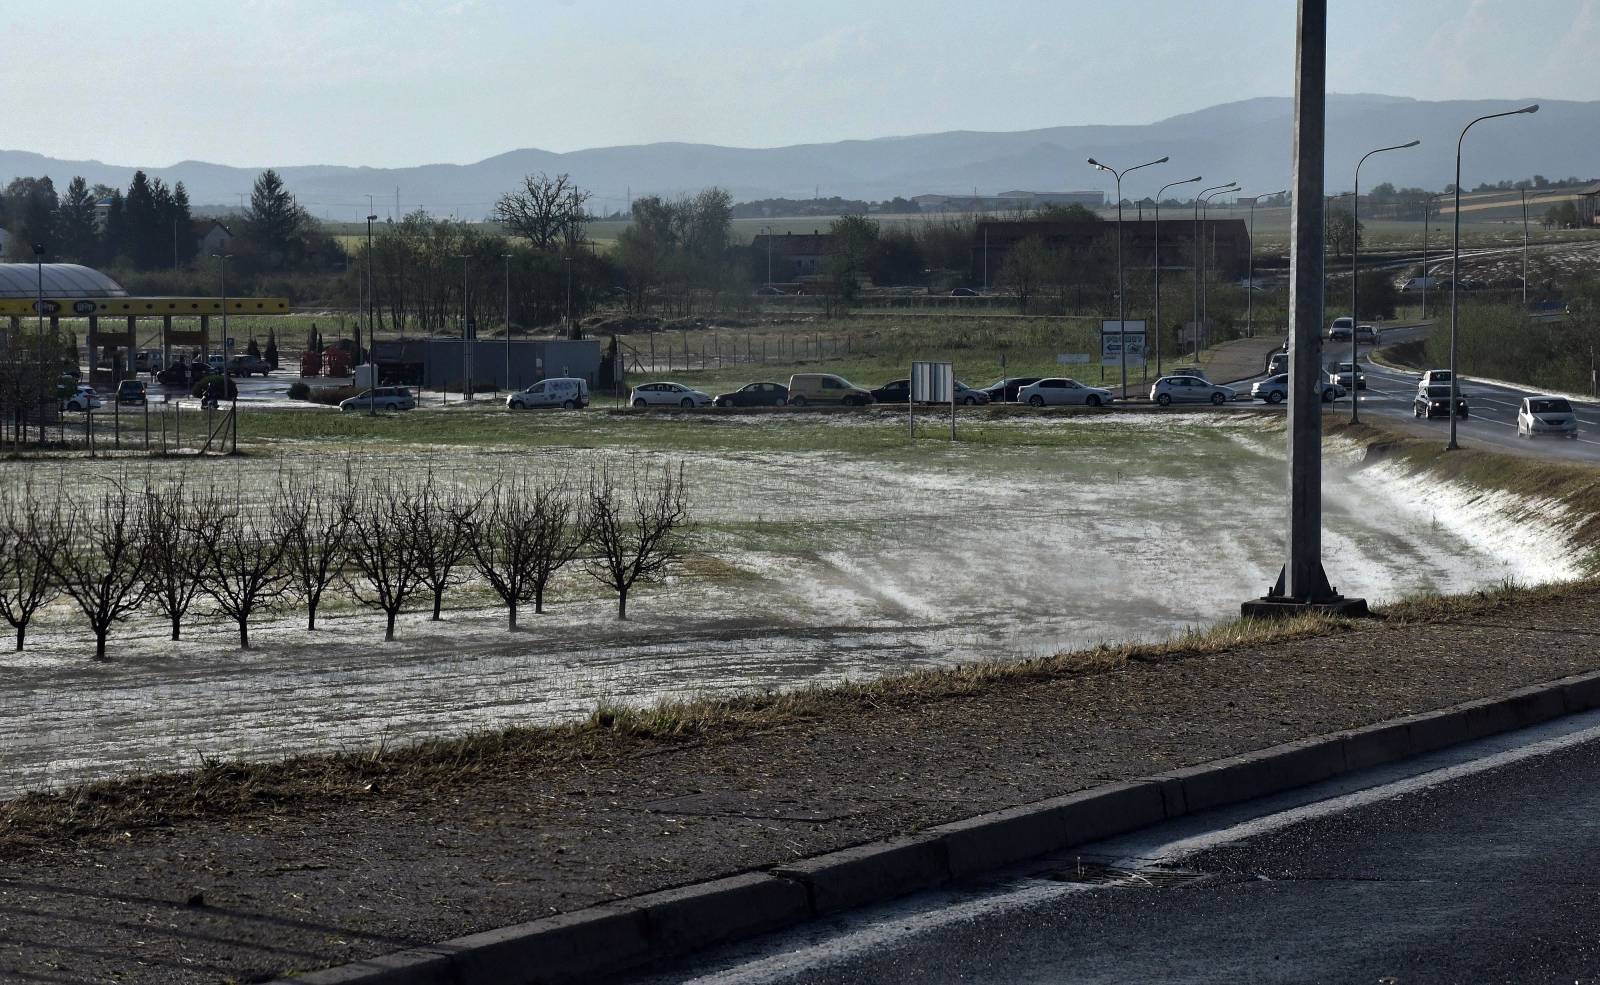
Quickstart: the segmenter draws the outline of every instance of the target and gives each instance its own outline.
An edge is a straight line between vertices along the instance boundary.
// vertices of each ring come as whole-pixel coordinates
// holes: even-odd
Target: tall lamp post
[[[1359,335],[1357,330],[1359,323],[1358,292],[1359,216],[1359,175],[1361,167],[1367,158],[1379,153],[1418,146],[1420,140],[1412,140],[1407,143],[1374,149],[1363,155],[1359,160],[1355,169],[1352,200],[1351,317],[1351,347],[1352,354],[1351,391],[1351,424],[1358,423],[1360,378],[1358,365]]]
[[[770,225],[761,227],[762,234],[766,236],[767,240],[766,247],[767,260],[766,273],[766,279],[765,284],[770,289],[772,285],[772,248],[773,238],[772,227]]]
[[[1127,399],[1127,367],[1125,339],[1126,318],[1126,295],[1124,282],[1122,240],[1122,196],[1120,185],[1123,176],[1134,170],[1168,162],[1169,157],[1164,158],[1125,168],[1120,172],[1090,157],[1088,163],[1098,169],[1114,175],[1117,200],[1117,246],[1116,250],[1118,290],[1118,341],[1121,366],[1121,399]]]
[[[367,228],[367,336],[369,355],[367,361],[369,368],[369,387],[373,391],[369,396],[369,416],[375,416],[377,377],[375,360],[372,355],[375,351],[375,327],[374,320],[375,298],[373,286],[373,223],[378,217],[374,214],[368,214],[366,218]],[[361,354],[356,353],[358,360]],[[369,208],[371,203],[369,195]]]
[[[1208,194],[1237,188],[1237,181],[1231,181],[1225,184],[1204,189],[1195,196],[1193,200],[1194,297],[1193,302],[1194,346],[1195,361],[1199,358],[1202,311],[1202,290],[1204,257],[1200,227],[1200,212],[1202,199]]]
[[[513,255],[505,252],[501,257],[504,263],[504,298],[505,364],[504,370],[505,384],[508,391],[512,390],[511,377],[511,333],[510,310],[510,261]]]
[[[212,253],[211,256],[219,260],[221,289],[222,327],[224,359],[223,384],[225,393],[228,385],[227,362],[229,350],[228,343],[228,299],[226,287],[226,277],[227,263],[234,257],[230,253]],[[238,391],[237,384],[233,384],[232,412],[233,418],[233,451],[237,453],[237,403]],[[91,357],[91,373],[93,364]]]
[[[1256,289],[1254,284],[1253,271],[1254,244],[1253,229],[1253,217],[1256,206],[1262,197],[1272,197],[1284,194],[1286,189],[1263,195],[1259,194],[1251,198],[1249,218],[1249,231],[1248,236],[1249,242],[1247,276],[1247,322],[1246,337],[1253,337],[1253,299]]]
[[[1427,315],[1428,286],[1429,288],[1428,271],[1429,226],[1432,209],[1436,209],[1438,196],[1432,196],[1423,204],[1424,216],[1424,244],[1422,266],[1422,287],[1421,318],[1425,320]]]
[[[1160,240],[1160,204],[1166,189],[1182,184],[1195,183],[1203,180],[1202,175],[1167,184],[1160,188],[1155,198],[1154,241],[1155,245],[1154,262],[1154,332],[1157,360],[1157,379],[1161,377],[1163,338],[1163,331],[1161,315],[1160,272],[1159,244]]]
[[[1526,189],[1520,189],[1523,233],[1522,266],[1522,301],[1525,312],[1528,306],[1528,258],[1529,242],[1528,219],[1526,196]]]
[[[469,402],[473,399],[473,390],[471,374],[472,361],[471,357],[472,342],[471,338],[469,306],[469,287],[470,255],[459,255],[455,256],[463,262],[463,311],[462,332],[463,354],[463,399]]]
[[[1207,316],[1207,293],[1206,289],[1207,265],[1205,261],[1205,239],[1204,230],[1209,228],[1208,211],[1211,196],[1239,191],[1238,183],[1234,181],[1227,185],[1203,191],[1197,196],[1196,207],[1198,213],[1195,236],[1198,261],[1196,269],[1198,274],[1197,289],[1198,311],[1195,336],[1195,362],[1199,361],[1202,337]]]
[[[1475,125],[1486,120],[1512,115],[1537,113],[1540,105],[1536,103],[1514,110],[1482,116],[1471,121],[1463,128],[1458,138],[1455,180],[1453,188],[1454,200],[1452,260],[1450,355],[1450,373],[1449,440],[1445,450],[1457,450],[1457,409],[1459,387],[1457,377],[1458,305],[1460,238],[1461,159],[1463,142],[1467,132]]]

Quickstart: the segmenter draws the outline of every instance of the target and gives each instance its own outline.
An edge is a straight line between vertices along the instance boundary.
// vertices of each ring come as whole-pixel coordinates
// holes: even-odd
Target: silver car
[[[666,406],[688,408],[712,406],[713,399],[709,394],[674,382],[659,382],[640,385],[633,388],[630,397],[630,402],[633,407],[640,408],[655,406]]]
[[[361,411],[408,411],[416,408],[416,400],[407,387],[378,387],[367,389],[356,395],[340,402],[339,409],[344,412]]]
[[[1560,396],[1541,395],[1525,397],[1521,400],[1518,415],[1517,428],[1519,437],[1531,438],[1538,435],[1557,435],[1573,438],[1577,438],[1577,418],[1569,400]]]
[[[1250,393],[1251,398],[1265,401],[1270,404],[1275,404],[1287,399],[1289,374],[1278,374],[1253,384]],[[1323,402],[1331,402],[1348,394],[1346,387],[1338,383],[1323,381],[1321,385],[1321,398]]]
[[[1229,387],[1211,383],[1201,378],[1190,376],[1164,376],[1153,383],[1150,393],[1150,399],[1163,407],[1175,403],[1209,403],[1220,406],[1236,398],[1236,391]]]
[[[1096,407],[1113,402],[1113,395],[1110,390],[1088,386],[1070,378],[1045,378],[1018,389],[1017,401],[1035,407],[1051,405],[1081,405]]]

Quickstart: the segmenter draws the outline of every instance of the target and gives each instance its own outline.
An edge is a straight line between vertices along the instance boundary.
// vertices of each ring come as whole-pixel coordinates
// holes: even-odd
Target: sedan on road
[[[1096,407],[1113,402],[1113,395],[1110,390],[1088,386],[1070,378],[1043,378],[1018,390],[1017,401],[1037,408],[1049,405],[1080,405]]]
[[[1577,419],[1569,400],[1555,396],[1529,396],[1521,400],[1518,415],[1517,427],[1519,436],[1530,438],[1542,434],[1557,435],[1573,438],[1577,438]]]
[[[364,390],[360,393],[340,402],[339,409],[344,412],[361,411],[408,411],[416,408],[416,400],[407,387],[378,387]]]
[[[1158,379],[1152,386],[1149,399],[1163,407],[1174,403],[1209,403],[1220,406],[1236,398],[1236,392],[1230,387],[1211,383],[1201,378],[1190,376],[1169,376]]]
[[[1040,378],[1032,377],[1020,377],[1018,378],[1002,378],[984,389],[992,402],[1014,402],[1019,400],[1018,393],[1020,389],[1037,382]]]
[[[891,381],[871,390],[871,396],[876,403],[908,403],[910,393],[910,379],[900,379]]]
[[[1279,374],[1260,381],[1253,385],[1250,392],[1251,398],[1265,401],[1270,404],[1280,403],[1287,398],[1289,374]],[[1321,386],[1321,398],[1323,402],[1331,402],[1348,394],[1346,387],[1337,383],[1322,381]]]
[[[1450,402],[1451,385],[1429,385],[1419,390],[1413,405],[1414,416],[1419,418],[1446,417],[1451,416]],[[1469,416],[1467,399],[1464,394],[1458,394],[1454,416],[1465,419]]]
[[[770,382],[755,382],[746,385],[738,390],[718,395],[714,398],[714,405],[718,407],[740,407],[785,406],[787,402],[788,388],[781,384]]]
[[[641,408],[655,406],[670,406],[687,408],[711,406],[713,397],[703,392],[674,382],[661,382],[641,385],[633,388],[630,397],[632,407]]]
[[[1353,376],[1355,388],[1365,389],[1367,385],[1365,374],[1358,371],[1352,363],[1347,361],[1330,364],[1326,381],[1343,386],[1347,389],[1351,387]]]

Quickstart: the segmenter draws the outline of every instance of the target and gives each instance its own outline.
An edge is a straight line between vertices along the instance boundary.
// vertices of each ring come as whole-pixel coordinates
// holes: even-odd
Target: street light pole
[[[1462,130],[1458,138],[1455,179],[1453,188],[1454,200],[1452,257],[1451,273],[1452,277],[1451,293],[1450,370],[1449,440],[1445,450],[1457,450],[1457,410],[1459,386],[1457,376],[1458,304],[1460,242],[1460,225],[1461,169],[1462,147],[1467,132],[1475,125],[1486,120],[1512,115],[1537,113],[1540,106],[1536,103],[1519,109],[1481,116],[1468,123]]]
[[[1426,321],[1427,315],[1428,285],[1428,263],[1429,227],[1431,212],[1437,205],[1437,196],[1432,196],[1423,203],[1424,217],[1424,245],[1422,265],[1422,289],[1421,318]]]
[[[511,378],[511,337],[509,276],[510,272],[509,267],[512,254],[506,253],[501,255],[504,262],[504,296],[505,350],[504,382],[508,392],[512,389]]]
[[[1253,271],[1254,244],[1253,231],[1253,221],[1254,211],[1261,197],[1267,197],[1259,194],[1251,198],[1249,218],[1249,249],[1247,279],[1247,324],[1246,337],[1253,337],[1253,297],[1256,289],[1254,284]],[[1285,190],[1269,193],[1273,196],[1284,194]]]
[[[222,327],[224,360],[223,365],[223,385],[225,394],[228,386],[227,372],[229,355],[228,338],[228,309],[226,283],[227,263],[233,258],[233,254],[212,253],[211,256],[219,260],[221,288]],[[237,409],[238,387],[234,384],[231,406],[233,435],[233,451],[237,453]],[[91,360],[91,373],[93,364]]]
[[[1193,239],[1194,260],[1193,264],[1194,278],[1193,318],[1194,332],[1194,358],[1197,363],[1199,358],[1202,311],[1202,288],[1204,257],[1200,228],[1200,214],[1202,198],[1209,193],[1226,190],[1238,186],[1235,180],[1225,184],[1204,189],[1193,198]]]
[[[1200,296],[1200,324],[1196,336],[1195,361],[1199,362],[1200,342],[1204,326],[1208,318],[1207,295],[1206,279],[1211,272],[1204,260],[1205,249],[1204,244],[1206,233],[1210,230],[1208,213],[1211,195],[1239,191],[1237,182],[1208,194],[1202,193],[1200,206],[1201,216],[1201,240],[1202,274]]]
[[[766,278],[766,285],[769,289],[772,285],[772,251],[773,239],[772,228],[770,225],[761,227],[762,232],[766,237],[767,241],[766,246],[767,261]]]
[[[472,364],[471,353],[472,344],[470,328],[470,320],[468,299],[469,285],[470,255],[456,255],[463,263],[463,313],[462,330],[463,354],[463,390],[464,400],[470,403],[473,399],[471,369]]]
[[[369,355],[367,361],[369,368],[369,389],[373,390],[369,397],[369,416],[375,416],[377,378],[376,363],[371,354],[375,352],[375,327],[374,320],[375,298],[373,286],[373,223],[378,216],[369,213],[366,218],[367,226],[367,338]],[[369,207],[371,199],[369,195]]]
[[[1522,298],[1524,313],[1528,308],[1528,256],[1529,242],[1527,206],[1525,189],[1520,189],[1521,199],[1523,234],[1522,267]]]
[[[1166,190],[1177,185],[1189,183],[1196,183],[1204,179],[1200,176],[1166,184],[1160,188],[1155,198],[1154,239],[1154,290],[1155,294],[1154,307],[1154,335],[1157,359],[1157,379],[1161,377],[1163,338],[1163,331],[1161,315],[1160,272],[1159,244],[1160,240],[1160,203]]]
[[[1131,171],[1168,162],[1167,157],[1126,168],[1120,172],[1091,158],[1087,160],[1094,168],[1113,174],[1115,181],[1117,200],[1117,246],[1116,250],[1118,289],[1118,339],[1121,368],[1121,399],[1127,399],[1127,366],[1125,338],[1126,320],[1126,296],[1124,278],[1122,248],[1123,235],[1122,228],[1122,196],[1120,185],[1123,176]]]
[[[1420,140],[1412,140],[1407,143],[1370,150],[1360,158],[1355,169],[1352,199],[1351,330],[1352,371],[1351,376],[1351,424],[1358,423],[1360,378],[1358,364],[1359,349],[1358,334],[1359,319],[1358,298],[1358,261],[1360,229],[1359,224],[1359,174],[1362,165],[1368,157],[1385,152],[1419,146]]]

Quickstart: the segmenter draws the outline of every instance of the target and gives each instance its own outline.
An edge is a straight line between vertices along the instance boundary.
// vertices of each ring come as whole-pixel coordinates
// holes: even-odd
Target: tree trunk
[[[544,585],[541,583],[535,586],[535,610],[536,614],[543,614],[543,601]]]
[[[517,622],[518,608],[515,601],[508,602],[508,629],[514,632],[517,628]]]
[[[103,628],[96,628],[96,651],[94,659],[97,661],[106,661],[106,643],[109,627]]]
[[[394,630],[397,612],[391,610],[386,613],[387,618],[385,640],[388,641],[393,641],[394,637]]]
[[[445,590],[442,585],[435,589],[433,595],[433,606],[432,621],[441,621],[442,599]]]
[[[627,599],[627,589],[623,589],[619,591],[618,608],[618,619],[623,620],[627,619],[626,611]]]
[[[176,641],[180,641],[181,616],[174,615],[171,619],[171,640]]]
[[[21,652],[24,648],[26,629],[26,622],[21,622],[16,627],[16,642],[15,647],[16,651]]]
[[[316,628],[316,621],[317,603],[308,599],[308,620],[307,627],[308,631],[314,631]]]
[[[247,616],[239,618],[239,632],[241,648],[247,650],[250,648],[249,644]]]

